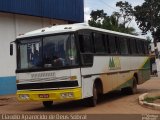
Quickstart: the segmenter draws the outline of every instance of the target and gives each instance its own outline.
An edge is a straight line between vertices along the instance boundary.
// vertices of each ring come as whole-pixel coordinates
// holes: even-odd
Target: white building
[[[14,0],[1,0],[0,3],[0,95],[5,94],[12,94],[16,92],[16,80],[15,76],[16,64],[16,58],[15,49],[14,52],[14,56],[10,56],[9,54],[10,48],[9,49],[10,42],[15,40],[16,36],[33,30],[48,26],[51,26],[57,24],[65,24],[77,22],[83,22],[83,0],[67,0],[69,1],[64,0],[58,1],[60,0],[41,0],[37,3],[36,4],[36,0],[24,0],[20,1]]]

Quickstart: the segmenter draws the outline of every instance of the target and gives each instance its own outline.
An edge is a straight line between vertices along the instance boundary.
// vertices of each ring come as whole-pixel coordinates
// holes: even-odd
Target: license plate
[[[39,98],[49,98],[49,94],[39,94]]]

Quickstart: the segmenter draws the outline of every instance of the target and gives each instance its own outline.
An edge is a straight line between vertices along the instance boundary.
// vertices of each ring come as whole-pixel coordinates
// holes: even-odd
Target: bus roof
[[[129,37],[141,39],[145,40],[145,38],[141,37],[128,34],[117,32],[103,29],[99,28],[92,27],[84,23],[77,23],[75,24],[71,24],[61,25],[57,25],[49,27],[47,27],[33,31],[26,33],[22,35],[17,36],[17,39],[29,37],[39,36],[44,35],[55,34],[59,33],[72,32],[83,29],[87,29],[92,30],[103,32],[117,35]]]

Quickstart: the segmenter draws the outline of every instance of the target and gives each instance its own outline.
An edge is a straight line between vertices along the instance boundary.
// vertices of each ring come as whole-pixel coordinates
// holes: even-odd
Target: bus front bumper
[[[55,101],[60,102],[58,101],[63,101],[78,100],[82,98],[82,92],[81,88],[76,88],[72,89],[68,89],[56,90],[51,90],[37,91],[33,91],[25,90],[17,91],[17,99],[20,101]]]

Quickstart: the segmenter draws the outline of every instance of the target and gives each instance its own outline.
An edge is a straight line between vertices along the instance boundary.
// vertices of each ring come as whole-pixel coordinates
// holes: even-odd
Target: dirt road
[[[124,95],[118,91],[104,95],[104,96],[100,103],[95,107],[85,107],[82,103],[84,102],[82,101],[78,101],[60,104],[52,105],[54,106],[50,109],[47,109],[43,107],[42,103],[32,102],[28,103],[22,102],[18,102],[13,94],[13,96],[0,96],[0,113],[33,113],[31,114],[35,113],[39,114],[40,113],[46,114],[44,113],[53,113],[51,114],[58,113],[71,113],[94,114],[160,114],[160,111],[148,109],[143,107],[138,104],[138,96],[146,92],[149,92],[160,91],[160,78],[152,78],[152,79],[143,84],[138,86],[138,93],[134,95],[128,95],[130,96]]]

